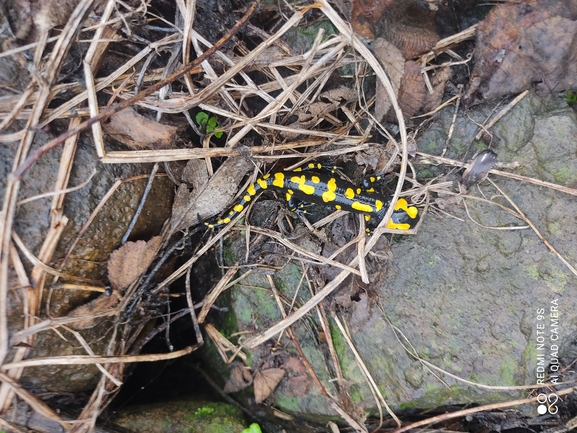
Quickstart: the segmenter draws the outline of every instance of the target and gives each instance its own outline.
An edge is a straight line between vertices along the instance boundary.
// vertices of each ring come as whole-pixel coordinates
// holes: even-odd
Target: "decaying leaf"
[[[236,362],[231,364],[230,369],[230,375],[229,379],[225,385],[224,389],[224,393],[230,393],[239,391],[249,386],[253,383],[253,379],[248,367],[241,363]]]
[[[406,61],[400,50],[396,46],[382,38],[377,38],[374,43],[374,53],[383,66],[391,82],[400,107],[406,119],[422,111],[428,111],[440,104],[444,91],[445,85],[451,75],[448,67],[439,69],[429,77],[433,90],[431,94],[427,88],[419,64],[411,60]],[[389,96],[380,80],[377,80],[376,89],[375,114],[376,119],[394,122],[396,119]]]
[[[147,269],[155,258],[162,241],[162,236],[157,236],[146,242],[147,241],[128,242],[124,245],[112,253],[108,261],[108,271],[109,281],[115,289],[121,290],[127,287]]]
[[[573,0],[528,0],[521,2],[507,2],[494,8],[480,25],[477,30],[475,56],[475,65],[465,97],[465,102],[470,105],[481,100],[494,98],[528,89],[536,82],[542,83],[538,87],[547,92],[557,92],[575,88],[577,84],[577,3]]]
[[[133,108],[127,108],[111,116],[109,123],[103,123],[103,129],[116,140],[133,149],[163,149],[171,147],[175,137],[178,128],[174,126],[162,124],[136,113]]]
[[[262,370],[256,373],[254,377],[254,382],[255,402],[260,403],[266,399],[271,394],[282,379],[285,373],[285,370],[280,368],[270,368],[268,369]]]
[[[79,317],[79,320],[69,325],[74,329],[79,330],[91,328],[98,323],[99,313],[112,309],[117,305],[120,299],[116,291],[109,295],[102,294],[97,298],[89,302],[74,309],[66,315],[67,318]]]
[[[321,99],[326,99],[332,102],[339,103],[352,101],[356,101],[358,99],[358,95],[355,90],[345,86],[338,86],[340,87],[323,92],[320,96]]]
[[[392,85],[396,96],[398,96],[402,78],[405,72],[405,59],[398,48],[384,39],[379,38],[374,41],[374,53],[383,66]],[[388,113],[391,107],[391,101],[381,81],[377,79],[376,89],[375,116],[379,121]]]
[[[208,171],[206,161],[202,159],[192,159],[187,162],[185,167],[182,172],[181,177],[182,182],[192,186],[193,190],[199,193],[202,191],[207,184],[209,179]]]
[[[373,38],[383,38],[395,45],[401,52],[406,60],[428,51],[432,48],[439,38],[435,30],[434,17],[435,2],[428,4],[418,0],[354,0],[352,6],[351,21],[356,32],[366,37]]]
[[[171,227],[170,233],[196,225],[224,211],[231,202],[238,190],[243,178],[252,165],[249,158],[237,157],[229,157],[222,165],[219,169],[209,181],[203,191],[190,193],[186,185],[181,185],[177,192],[172,209]]]

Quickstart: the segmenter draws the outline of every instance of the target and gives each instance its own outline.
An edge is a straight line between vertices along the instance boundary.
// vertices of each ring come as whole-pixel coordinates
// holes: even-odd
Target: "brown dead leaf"
[[[450,67],[444,67],[436,70],[433,74],[429,73],[429,79],[433,89],[433,93],[430,93],[427,91],[426,97],[422,107],[422,111],[427,112],[433,110],[441,104],[443,96],[445,92],[445,87],[447,83],[451,76],[451,71]]]
[[[79,317],[79,320],[70,324],[73,329],[78,330],[88,329],[91,328],[97,324],[99,317],[93,317],[106,310],[113,309],[118,304],[119,300],[118,292],[114,291],[111,295],[102,294],[97,298],[89,302],[74,309],[66,315],[67,318]]]
[[[103,129],[116,140],[133,149],[164,149],[172,147],[173,142],[178,128],[174,126],[162,124],[136,113],[133,108],[129,107],[111,116],[110,121],[103,124]]]
[[[352,25],[356,32],[368,38],[383,38],[390,42],[400,49],[405,59],[409,59],[430,50],[439,39],[435,29],[434,18],[435,1],[428,5],[418,0],[353,0],[351,18]]]
[[[396,96],[397,96],[401,85],[401,81],[405,72],[405,60],[402,54],[398,48],[383,38],[379,38],[374,41],[374,51],[375,55],[382,65],[393,87]],[[391,107],[391,101],[384,87],[379,79],[377,79],[376,89],[375,116],[377,120],[382,120],[389,111]]]
[[[65,1],[59,0],[49,0],[40,3],[41,5],[40,9],[33,18],[37,28],[41,31],[47,31],[51,28],[66,24],[70,16],[80,2],[79,0],[69,0]]]
[[[280,382],[285,374],[285,370],[280,368],[271,368],[263,370],[256,373],[254,377],[254,385],[255,401],[257,404],[263,402],[267,398],[268,398]]]
[[[162,242],[162,236],[157,236],[146,242],[147,241],[128,242],[124,245],[112,253],[108,261],[108,276],[111,284],[116,290],[121,290],[127,287],[137,278],[146,271],[156,256]]]
[[[494,7],[477,29],[475,55],[475,64],[464,100],[466,104],[470,105],[483,99],[490,99],[513,93],[518,93],[531,87],[534,82],[541,82],[540,87],[547,92],[557,92],[571,89],[577,86],[577,4],[574,0],[527,0],[520,3],[507,3]]]
[[[340,87],[323,92],[319,97],[323,99],[327,99],[334,103],[340,103],[344,102],[355,101],[358,99],[358,95],[356,91],[348,87],[344,86],[338,86]]]
[[[229,379],[225,385],[223,392],[228,394],[229,393],[236,392],[241,390],[249,386],[253,383],[253,379],[251,374],[249,368],[245,366],[241,363],[236,362],[231,364],[230,369],[230,375]]]
[[[190,159],[187,163],[182,173],[181,177],[181,181],[193,187],[193,191],[200,193],[208,183],[209,177],[206,161],[203,159]]]
[[[404,74],[401,80],[398,95],[398,102],[405,119],[413,116],[422,111],[428,111],[434,108],[440,104],[444,93],[445,85],[449,78],[451,73],[448,67],[437,70],[435,74],[430,76],[430,82],[433,88],[433,94],[428,90],[419,64],[411,60],[404,62]],[[377,88],[375,108],[375,115],[377,119],[392,122],[396,122],[396,117],[388,101],[388,97],[383,88],[377,84]],[[377,117],[381,114],[379,110],[384,109],[388,104],[388,110],[383,115],[383,117]]]
[[[171,225],[170,233],[196,225],[224,211],[226,207],[230,205],[246,173],[252,166],[249,158],[239,157],[229,157],[221,166],[202,191],[190,193],[185,185],[181,185],[177,191],[172,210]]]
[[[404,116],[407,118],[415,115],[424,104],[427,97],[428,91],[425,84],[420,65],[413,61],[407,61],[405,64],[405,71],[399,92],[398,101]],[[391,112],[387,117],[386,115],[387,120],[393,120],[397,118]]]

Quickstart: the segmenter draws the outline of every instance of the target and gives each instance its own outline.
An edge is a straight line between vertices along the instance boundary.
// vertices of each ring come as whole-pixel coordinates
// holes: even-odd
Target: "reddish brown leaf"
[[[285,370],[280,368],[271,368],[259,371],[255,374],[254,381],[255,402],[260,403],[266,399],[274,390],[282,379],[285,373]]]
[[[402,78],[405,72],[405,60],[399,49],[389,42],[382,38],[379,38],[374,41],[374,54],[383,66],[391,83],[396,96],[398,96]],[[391,107],[391,101],[384,87],[379,79],[377,79],[376,89],[375,116],[378,120],[382,120],[389,111]]]
[[[477,100],[494,98],[528,89],[536,82],[542,82],[541,87],[548,92],[556,92],[575,88],[577,82],[577,2],[570,0],[527,0],[521,3],[506,3],[495,7],[477,29],[475,56],[475,65],[465,97],[465,103],[470,104]]]
[[[108,123],[103,124],[104,130],[115,139],[129,147],[135,149],[161,149],[171,147],[178,128],[174,126],[162,124],[147,118],[137,113],[131,108],[127,108],[113,115]]]
[[[128,242],[111,254],[108,263],[109,280],[113,287],[119,290],[126,288],[148,268],[154,259],[162,241],[162,237],[158,236],[147,241]]]

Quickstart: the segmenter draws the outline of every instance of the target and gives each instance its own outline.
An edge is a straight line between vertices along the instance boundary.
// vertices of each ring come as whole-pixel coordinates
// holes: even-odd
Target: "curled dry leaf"
[[[115,289],[121,290],[127,287],[137,278],[146,271],[156,256],[162,242],[162,237],[157,236],[146,242],[147,241],[128,242],[124,245],[112,253],[108,261],[108,271],[109,281]]]
[[[178,128],[174,126],[162,124],[136,113],[133,108],[129,107],[113,115],[108,123],[103,124],[104,130],[116,140],[133,149],[163,149],[172,147],[173,142]]]
[[[270,368],[268,369],[262,370],[256,373],[254,377],[254,384],[255,402],[260,403],[270,396],[270,395],[281,381],[285,373],[285,370],[280,368]]]
[[[577,3],[573,0],[529,0],[522,2],[508,2],[493,8],[477,30],[475,56],[475,64],[464,100],[468,105],[481,100],[499,97],[507,94],[518,93],[530,88],[535,82],[539,82],[539,88],[549,93],[574,89],[577,85]]]
[[[230,375],[229,379],[225,385],[223,392],[226,393],[230,393],[239,391],[249,386],[253,383],[253,379],[251,374],[249,368],[241,363],[236,362],[231,364],[230,369]]]

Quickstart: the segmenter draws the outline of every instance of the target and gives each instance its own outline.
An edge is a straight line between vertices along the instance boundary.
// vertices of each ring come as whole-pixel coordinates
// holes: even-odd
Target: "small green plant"
[[[220,127],[217,122],[216,116],[209,116],[206,112],[200,111],[196,116],[196,122],[200,125],[198,126],[204,127],[207,134]],[[216,138],[221,138],[224,132],[220,131],[214,134]]]
[[[567,92],[566,101],[569,103],[577,103],[577,93],[570,90]]]
[[[215,409],[208,407],[200,407],[202,408],[197,409],[194,415],[197,418],[203,418],[208,416],[214,413]]]
[[[262,433],[260,426],[256,423],[252,423],[248,428],[244,429],[241,433]]]

